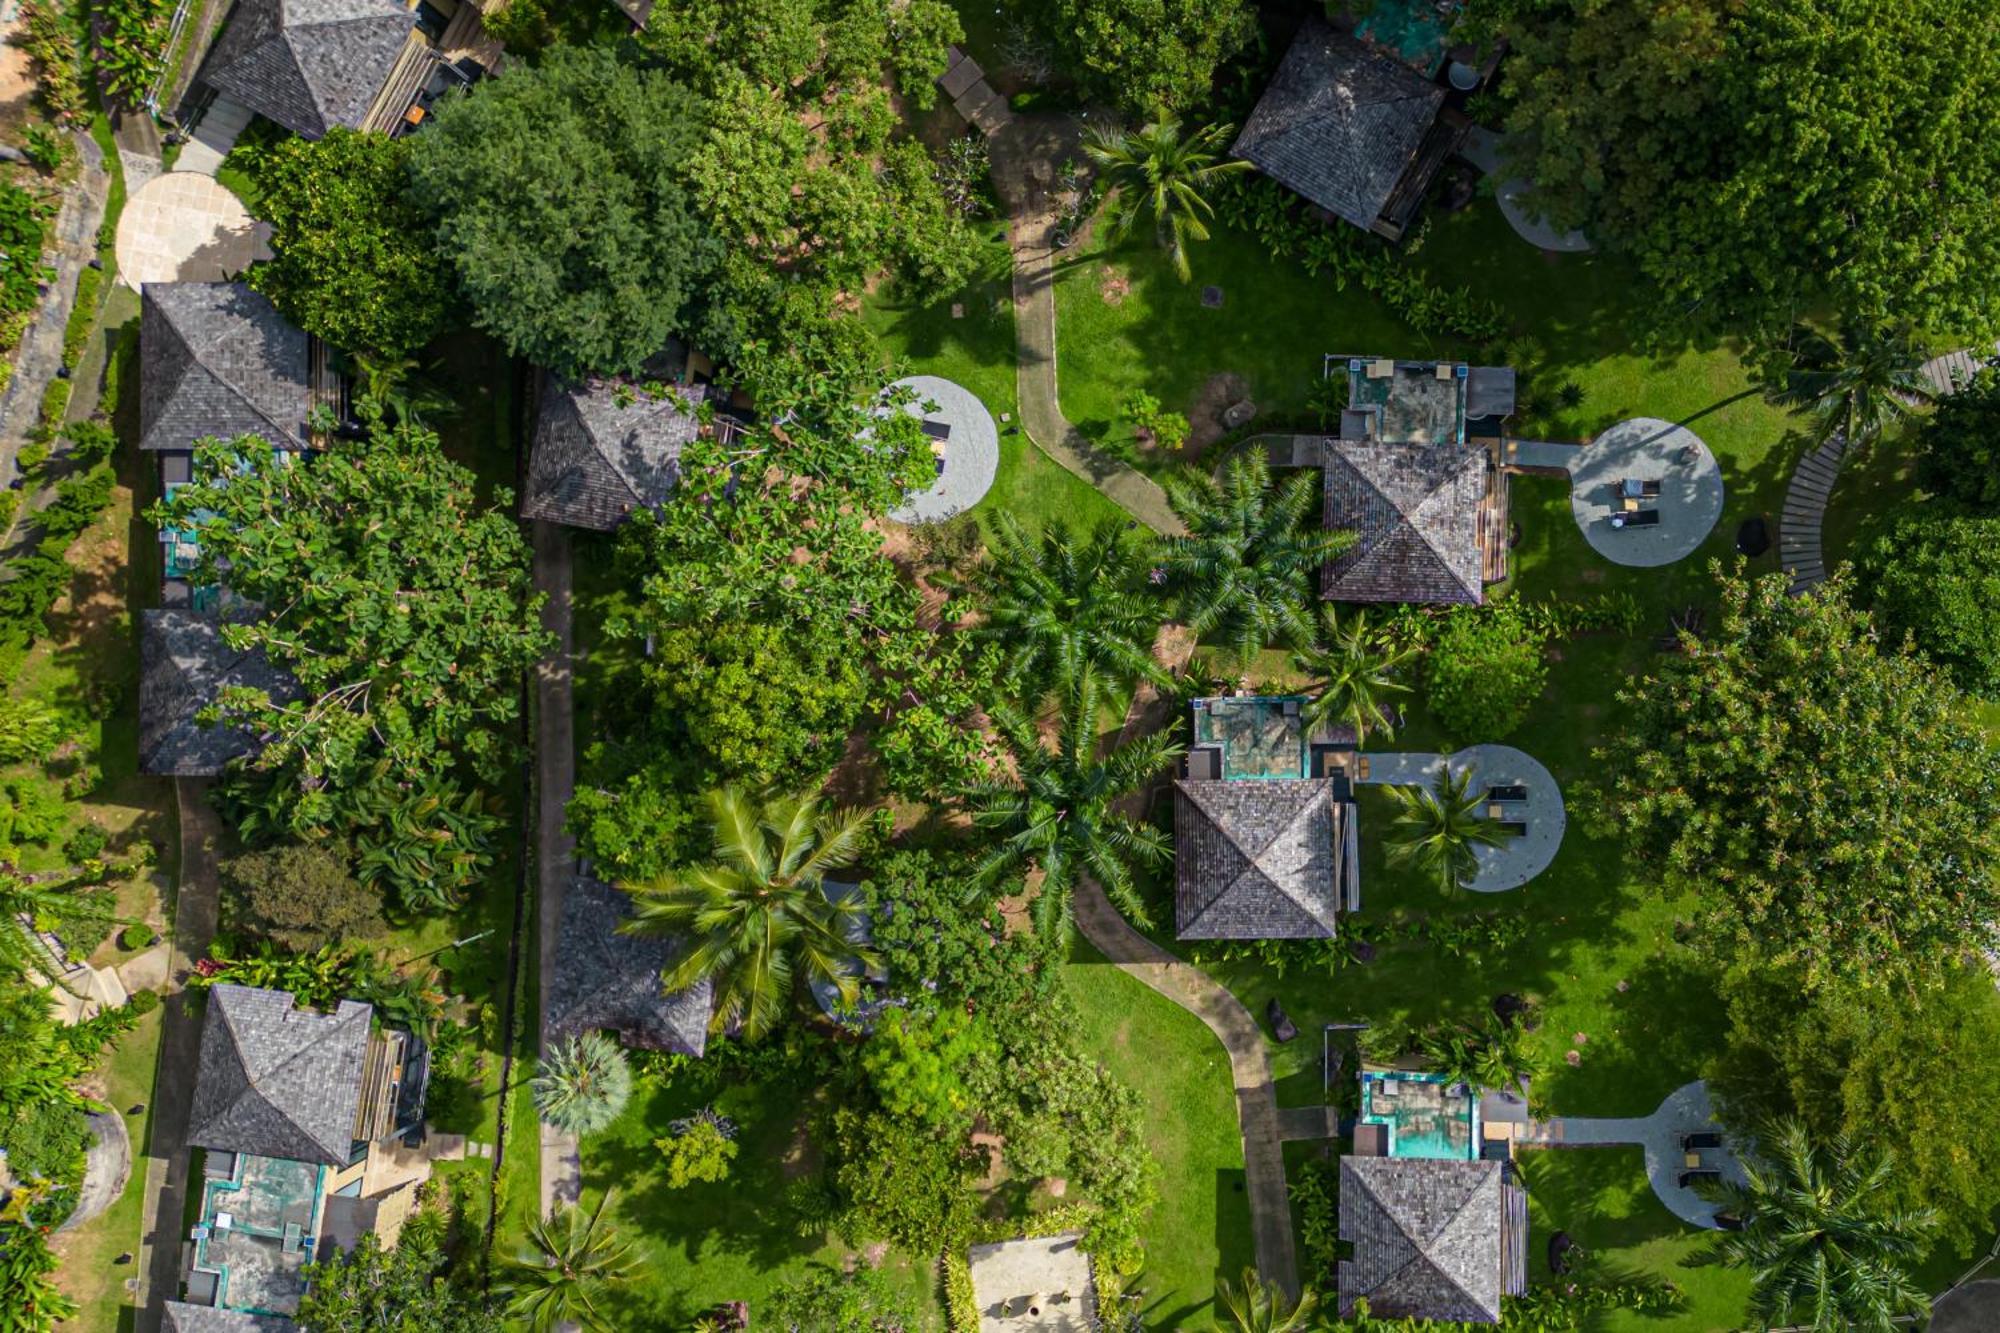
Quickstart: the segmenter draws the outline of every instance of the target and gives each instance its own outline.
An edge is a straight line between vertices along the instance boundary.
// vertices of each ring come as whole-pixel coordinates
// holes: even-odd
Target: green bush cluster
[[[93,58],[106,94],[129,107],[137,107],[151,91],[153,84],[164,68],[174,6],[173,0],[101,0],[95,7]]]
[[[65,328],[63,350],[63,364],[73,370],[79,365],[96,322],[104,277],[103,268],[86,266],[78,274],[75,297]]]
[[[70,11],[56,0],[23,0],[20,9],[22,25],[19,41],[32,63],[43,102],[50,115],[60,123],[72,125],[85,123],[90,115],[82,81],[79,45]]]

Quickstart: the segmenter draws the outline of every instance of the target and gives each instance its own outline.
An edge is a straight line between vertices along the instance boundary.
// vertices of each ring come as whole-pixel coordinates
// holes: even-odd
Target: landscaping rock
[[[1212,309],[1218,309],[1223,307],[1225,300],[1224,290],[1220,286],[1208,285],[1203,288],[1200,298],[1202,306]]]
[[[1250,422],[1256,414],[1257,408],[1253,401],[1244,399],[1228,407],[1221,416],[1222,423],[1226,429],[1233,430],[1238,429]]]
[[[1269,1002],[1267,1008],[1267,1020],[1271,1025],[1276,1040],[1281,1044],[1290,1042],[1299,1035],[1297,1027],[1285,1012],[1277,999],[1273,997]]]

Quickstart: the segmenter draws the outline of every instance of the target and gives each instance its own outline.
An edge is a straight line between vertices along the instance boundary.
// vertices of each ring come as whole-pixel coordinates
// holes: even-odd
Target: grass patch
[[[61,1262],[57,1275],[59,1286],[81,1307],[72,1322],[77,1328],[107,1330],[129,1327],[130,1311],[136,1311],[133,1293],[126,1291],[125,1280],[137,1276],[145,1194],[146,1157],[154,1088],[155,1065],[164,1009],[154,1009],[111,1047],[89,1091],[123,1119],[133,1147],[132,1175],[121,1195],[104,1214],[55,1239]],[[127,1107],[144,1104],[139,1115],[125,1115]],[[133,1256],[124,1263],[116,1262],[121,1255]]]
[[[1148,1327],[1182,1328],[1211,1314],[1217,1278],[1236,1276],[1253,1261],[1250,1221],[1234,1092],[1226,1052],[1201,1021],[1106,962],[1080,941],[1064,974],[1079,1007],[1082,1046],[1143,1099],[1148,1144],[1160,1166],[1160,1199],[1142,1230],[1146,1266],[1135,1282]]]

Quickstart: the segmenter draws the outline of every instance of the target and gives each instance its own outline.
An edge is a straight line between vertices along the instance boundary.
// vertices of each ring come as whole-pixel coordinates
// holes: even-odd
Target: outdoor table
[[[1684,1154],[1684,1165],[1690,1169],[1698,1169],[1701,1165],[1701,1159],[1699,1153],[1691,1151]]]

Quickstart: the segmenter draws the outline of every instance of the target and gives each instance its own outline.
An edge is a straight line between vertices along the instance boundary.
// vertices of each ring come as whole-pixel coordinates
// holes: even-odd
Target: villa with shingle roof
[[[601,531],[614,530],[637,510],[663,505],[678,482],[680,453],[703,429],[699,409],[709,398],[711,385],[668,382],[649,387],[604,377],[570,385],[550,377],[541,395],[521,511],[524,518]]]
[[[362,128],[418,23],[416,9],[394,0],[237,0],[223,31],[207,55],[202,80],[252,110],[308,139],[320,138],[334,127]]]
[[[1235,696],[1193,701],[1194,740],[1175,786],[1175,898],[1178,939],[1301,939],[1334,937],[1339,911],[1358,909],[1357,830],[1354,807],[1323,772],[1322,751],[1336,747],[1314,744],[1303,729],[1300,698]]]
[[[1345,1319],[1364,1298],[1371,1316],[1498,1324],[1502,1316],[1502,1297],[1525,1290],[1526,1210],[1524,1193],[1507,1178],[1505,1164],[1497,1161],[1451,1161],[1431,1158],[1347,1156],[1339,1160],[1339,1239],[1352,1247],[1352,1256],[1337,1264],[1338,1312]]]
[[[217,985],[210,990],[187,1140],[192,1146],[343,1166],[351,1155],[360,1108],[361,1077],[370,1035],[371,1006],[343,1000],[332,1014],[320,1014],[296,1006],[290,993],[232,985]]]
[[[1328,600],[1373,603],[1482,604],[1488,545],[1502,538],[1487,521],[1488,498],[1498,475],[1486,450],[1459,444],[1400,444],[1375,441],[1330,439],[1323,441],[1323,526],[1356,533],[1356,543],[1322,567],[1322,596]]]
[[[1302,26],[1270,84],[1232,146],[1234,154],[1320,208],[1356,226],[1395,240],[1408,228],[1440,166],[1464,142],[1471,122],[1446,104],[1446,88],[1396,56],[1313,17]]]
[[[148,609],[140,612],[140,685],[138,755],[140,772],[152,775],[187,777],[219,775],[230,761],[259,749],[258,738],[232,726],[203,726],[197,714],[215,702],[225,687],[261,688],[279,701],[296,696],[297,685],[289,674],[271,665],[262,651],[237,651],[223,641],[219,621],[209,616],[179,609]]]
[[[308,336],[285,319],[266,298],[240,282],[145,283],[141,294],[141,448],[150,453],[190,453],[199,439],[256,435],[283,449],[306,450],[312,395],[312,350]]]
[[[669,994],[663,990],[662,975],[673,959],[674,943],[669,940],[623,933],[620,928],[630,917],[630,901],[622,891],[590,875],[577,874],[563,887],[555,964],[550,976],[545,1029],[552,1039],[598,1030],[611,1032],[631,1047],[699,1056],[704,1052],[713,1010],[712,985],[706,978],[685,990]]]

